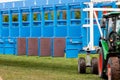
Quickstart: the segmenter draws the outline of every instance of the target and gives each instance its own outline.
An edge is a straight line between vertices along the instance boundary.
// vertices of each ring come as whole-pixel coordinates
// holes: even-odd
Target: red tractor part
[[[102,48],[100,48],[98,52],[99,56],[98,61],[98,71],[99,77],[104,78],[106,78],[106,75],[104,71],[105,67],[105,62],[103,52]]]

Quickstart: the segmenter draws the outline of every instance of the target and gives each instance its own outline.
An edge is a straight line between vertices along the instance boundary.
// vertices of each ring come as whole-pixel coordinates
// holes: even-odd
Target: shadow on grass
[[[58,63],[56,62],[52,62],[52,60],[49,62],[45,61],[47,62],[43,61],[40,62],[39,60],[38,62],[36,61],[37,62],[30,60],[23,60],[25,61],[21,60],[15,60],[17,59],[13,60],[15,59],[10,60],[8,59],[4,59],[0,58],[0,66],[6,66],[10,67],[8,66],[16,67],[25,68],[29,70],[30,69],[37,70],[35,69],[40,70],[54,71],[70,74],[78,74],[77,71],[77,65],[69,64],[65,64],[67,63],[63,64],[64,62],[64,60]]]

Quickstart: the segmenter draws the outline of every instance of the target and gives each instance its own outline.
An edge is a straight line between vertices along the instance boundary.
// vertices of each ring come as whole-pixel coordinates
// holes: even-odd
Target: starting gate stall
[[[53,11],[52,13],[53,9],[53,8],[54,7],[50,6],[45,5],[47,6],[42,6],[41,11],[41,23],[42,21],[41,27],[41,31],[40,46],[40,56],[51,56],[52,52],[51,49],[52,51],[52,38],[54,35],[54,21],[52,15]]]
[[[28,45],[27,47],[28,42],[27,37],[31,36],[30,35],[30,12],[29,14],[30,10],[31,9],[24,7],[18,9],[19,13],[19,18],[18,16],[19,20],[19,36],[16,36],[20,38],[17,39],[17,50],[18,54],[16,55],[27,55],[28,53]],[[23,47],[24,47],[24,48],[23,49]]]
[[[82,48],[82,36],[81,31],[82,27],[81,20],[81,14],[82,10],[81,9],[82,5],[78,3],[71,3],[73,4],[68,4],[67,7],[67,26],[68,30],[67,31],[68,35],[67,33],[66,46],[66,57],[69,58],[73,58],[78,57],[78,54],[79,52]],[[76,13],[80,13],[77,15],[79,17],[76,17]]]
[[[65,38],[67,35],[67,26],[66,11],[66,5],[64,4],[57,4],[59,5],[55,5],[54,8],[54,32],[53,47],[53,55],[51,56],[58,57],[63,57],[64,56],[65,42]]]
[[[16,53],[15,48],[15,44],[16,46],[15,41],[16,41],[13,37],[11,38],[10,39],[11,33],[12,21],[11,20],[12,18],[10,17],[12,17],[10,13],[10,10],[8,9],[4,9],[6,10],[1,10],[1,38],[2,36],[1,40],[1,44],[0,42],[1,47],[1,51],[3,51],[0,53],[5,54],[15,54]],[[6,20],[6,21],[5,22],[5,20]]]
[[[42,52],[40,52],[41,50],[43,51],[42,49],[40,49],[41,48],[40,45],[43,43],[44,44],[44,41],[45,39],[44,39],[42,43],[41,40],[39,39],[39,37],[41,37],[43,33],[42,33],[42,25],[44,25],[42,24],[42,9],[40,7],[33,7],[31,8],[32,9],[32,12],[31,12],[32,14],[31,14],[31,19],[33,19],[31,20],[31,32],[30,33],[31,33],[31,37],[33,37],[35,41],[35,39],[37,44],[36,44],[37,50],[36,51],[34,51],[34,47],[33,47],[33,53],[36,53],[36,57],[37,55],[40,56],[40,53],[41,53],[42,56]],[[38,38],[34,38],[34,37],[38,37]],[[34,41],[32,43],[34,44]],[[37,17],[36,19],[35,17]],[[41,45],[44,46],[44,45]],[[45,48],[45,47],[42,47]],[[32,45],[31,46],[32,47]],[[31,38],[32,39],[32,38]],[[41,44],[40,44],[41,43]],[[29,50],[30,50],[30,49]]]

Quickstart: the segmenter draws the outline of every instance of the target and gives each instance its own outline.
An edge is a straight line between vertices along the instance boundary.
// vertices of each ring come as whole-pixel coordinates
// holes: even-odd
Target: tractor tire
[[[98,74],[98,59],[95,57],[93,57],[91,61],[91,73],[94,74]]]
[[[120,67],[119,58],[117,57],[111,57],[108,59],[107,68],[107,72],[108,80],[120,80]]]
[[[103,52],[102,47],[98,52],[99,56],[98,61],[98,71],[99,77],[104,78],[106,78],[107,77],[105,71],[104,73],[105,66],[105,62]]]
[[[85,58],[81,57],[80,59],[79,57],[78,64],[78,73],[86,73],[86,63]]]

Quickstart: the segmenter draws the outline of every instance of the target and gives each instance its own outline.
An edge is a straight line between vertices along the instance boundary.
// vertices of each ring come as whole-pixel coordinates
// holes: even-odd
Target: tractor
[[[120,80],[120,12],[111,12],[104,14],[102,19],[101,22],[101,28],[103,32],[103,34],[104,36],[100,38],[99,45],[100,47],[97,52],[99,53],[98,64],[98,73],[101,78],[107,78],[109,80]]]
[[[99,77],[104,78],[110,80],[120,80],[120,12],[111,12],[104,14],[101,20],[101,27],[103,34],[103,35],[104,36],[100,37],[99,42],[99,47],[96,51],[99,55],[98,59],[95,57],[92,58],[90,62],[90,58],[89,60],[89,64],[86,64],[87,60],[86,62],[85,58],[80,58],[78,61],[78,72],[81,73],[85,73],[86,71],[86,67],[90,67],[91,68],[91,72],[94,74],[99,74]],[[88,51],[87,53],[89,53]]]

